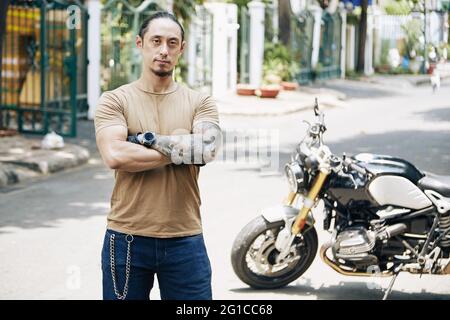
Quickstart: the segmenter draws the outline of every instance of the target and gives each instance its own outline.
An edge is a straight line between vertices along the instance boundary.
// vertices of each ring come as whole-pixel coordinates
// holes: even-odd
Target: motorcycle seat
[[[418,181],[418,186],[423,190],[433,190],[445,197],[450,197],[450,176],[445,176],[437,175],[429,173],[425,173],[425,177]]]

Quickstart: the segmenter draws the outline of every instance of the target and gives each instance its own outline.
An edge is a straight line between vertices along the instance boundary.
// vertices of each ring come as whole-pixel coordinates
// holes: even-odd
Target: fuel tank
[[[345,206],[354,205],[368,207],[375,207],[387,205],[412,209],[423,209],[433,204],[417,186],[417,182],[424,176],[416,167],[407,161],[402,159],[389,156],[363,153],[359,154],[354,157],[358,164],[363,167],[372,174],[372,180],[364,179],[356,173],[352,173],[353,180],[348,177],[342,176],[335,176],[330,179],[328,185],[328,192],[341,204]]]
[[[360,154],[354,157],[358,164],[374,175],[368,184],[366,188],[371,197],[381,206],[390,205],[418,210],[433,205],[427,196],[418,188],[417,183],[424,175],[414,166],[406,160],[388,156],[368,154]]]
[[[355,156],[354,159],[358,161],[358,165],[363,167],[375,176],[382,175],[391,175],[404,177],[416,185],[419,180],[424,177],[424,174],[420,172],[417,168],[406,160],[394,157],[383,155],[379,155],[366,153],[362,153]]]

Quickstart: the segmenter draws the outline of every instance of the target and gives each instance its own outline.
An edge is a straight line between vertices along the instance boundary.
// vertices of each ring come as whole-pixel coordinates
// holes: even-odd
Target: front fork
[[[290,251],[293,241],[298,233],[302,231],[307,221],[308,214],[315,203],[315,201],[329,173],[329,171],[322,169],[317,177],[314,181],[310,190],[304,200],[303,205],[299,212],[290,230],[287,228],[284,229],[278,234],[275,246],[281,253],[277,256],[277,263],[282,263],[287,257]],[[288,195],[285,205],[292,206],[297,198],[298,194],[293,192]]]
[[[319,173],[307,195],[304,200],[303,205],[295,221],[292,226],[291,231],[292,235],[296,235],[303,230],[304,226],[306,223],[308,215],[311,209],[314,205],[317,197],[322,188],[325,181],[329,174],[329,171],[322,169]]]

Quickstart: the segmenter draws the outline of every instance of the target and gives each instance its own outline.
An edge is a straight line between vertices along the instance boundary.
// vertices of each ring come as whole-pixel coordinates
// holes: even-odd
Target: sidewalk
[[[5,186],[30,180],[34,178],[81,165],[88,161],[90,154],[88,150],[79,146],[65,143],[64,148],[56,150],[45,150],[40,148],[41,137],[34,139],[26,138],[20,135],[0,138],[0,188]]]
[[[358,81],[361,81],[376,84],[380,84],[388,86],[399,87],[411,87],[425,85],[430,85],[430,81],[431,75],[426,74],[414,75],[384,75],[374,74],[376,75],[366,76],[358,78]],[[438,71],[441,78],[441,81],[450,79],[450,63],[442,63],[437,65],[436,70]]]
[[[222,98],[216,99],[220,115],[235,116],[275,116],[293,113],[312,108],[314,107],[316,96],[320,105],[333,107],[343,105],[346,96],[340,92],[328,89],[323,89],[308,87],[300,87],[300,89],[295,91],[281,91],[276,98],[262,98],[255,96],[240,96],[234,93]]]

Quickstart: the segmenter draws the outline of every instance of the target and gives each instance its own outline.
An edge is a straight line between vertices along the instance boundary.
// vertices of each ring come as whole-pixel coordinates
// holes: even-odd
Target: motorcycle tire
[[[247,224],[240,232],[236,238],[232,247],[231,260],[234,271],[241,281],[247,284],[251,287],[257,289],[274,289],[284,287],[301,276],[311,265],[316,255],[318,246],[318,240],[317,233],[314,227],[310,228],[303,236],[303,241],[306,248],[306,253],[300,259],[295,262],[296,264],[293,269],[286,273],[276,277],[270,277],[257,274],[252,271],[248,266],[246,260],[246,255],[251,246],[256,238],[269,229],[284,227],[284,221],[280,221],[269,223],[261,215]]]

